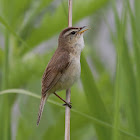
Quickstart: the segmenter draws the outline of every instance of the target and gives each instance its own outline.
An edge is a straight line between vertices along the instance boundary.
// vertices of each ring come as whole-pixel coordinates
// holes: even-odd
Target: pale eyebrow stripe
[[[77,33],[78,29],[72,29],[68,31],[63,35],[65,36],[69,35],[72,31],[76,31]]]

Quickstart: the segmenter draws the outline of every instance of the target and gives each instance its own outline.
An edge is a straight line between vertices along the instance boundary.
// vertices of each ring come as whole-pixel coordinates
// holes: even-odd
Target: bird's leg
[[[72,107],[71,102],[69,103],[67,102],[58,95],[56,93],[55,91],[54,94],[55,95],[64,102],[66,103],[62,105],[68,105],[71,109]]]

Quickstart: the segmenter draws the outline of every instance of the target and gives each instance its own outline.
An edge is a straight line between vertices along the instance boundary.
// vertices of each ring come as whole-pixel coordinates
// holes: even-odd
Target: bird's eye
[[[74,34],[77,32],[73,31],[70,33],[74,35]]]

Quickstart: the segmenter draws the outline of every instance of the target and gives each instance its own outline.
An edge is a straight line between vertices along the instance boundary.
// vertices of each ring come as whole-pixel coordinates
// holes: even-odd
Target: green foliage
[[[67,1],[58,2],[51,0],[43,0],[39,1],[35,0],[11,0],[0,0],[0,35],[4,37],[5,41],[4,46],[0,47],[0,87],[2,91],[0,91],[0,140],[11,140],[13,136],[13,126],[16,126],[16,130],[14,127],[14,139],[19,140],[25,139],[30,140],[47,139],[52,140],[56,139],[60,140],[64,139],[64,115],[65,111],[61,101],[52,95],[46,105],[44,110],[42,119],[39,127],[36,126],[36,122],[40,99],[41,79],[43,72],[55,49],[46,49],[45,53],[36,53],[36,48],[42,43],[52,38],[64,28],[67,27]],[[134,12],[128,0],[123,2],[123,8],[121,16],[119,16],[116,6],[115,0],[112,0],[111,6],[113,10],[115,22],[115,32],[108,28],[114,45],[117,58],[116,67],[115,78],[112,78],[110,73],[102,62],[95,49],[90,48],[91,44],[86,45],[84,52],[81,57],[82,72],[81,75],[81,85],[75,85],[72,89],[71,99],[74,107],[71,110],[71,139],[74,140],[96,139],[101,140],[135,140],[140,139],[140,113],[139,109],[140,105],[140,40],[139,36],[140,34],[140,7],[139,9],[140,2],[139,0],[135,0],[134,5]],[[99,9],[103,7],[107,4],[108,0],[87,0],[85,1],[77,0],[73,2],[73,23],[76,23],[82,19],[95,13]],[[95,68],[98,78],[92,72],[92,65]],[[58,93],[65,99],[65,91]],[[18,106],[15,114],[13,114],[13,107]],[[128,37],[129,29],[131,29],[131,36]],[[87,56],[90,57],[90,65],[87,60]],[[90,50],[86,55],[86,48]],[[131,37],[132,44],[128,43]],[[53,46],[56,47],[57,43]]]
[[[81,57],[82,72],[81,79],[82,77],[83,86],[86,96],[89,106],[91,112],[93,116],[103,121],[107,122],[111,122],[111,119],[108,113],[101,97],[100,98],[100,94],[97,88],[94,80],[90,69],[83,55]],[[98,135],[98,139],[103,139],[104,137],[105,134],[106,136],[107,137],[105,138],[110,139],[110,129],[109,131],[106,127],[95,125],[96,131]],[[100,110],[97,110],[97,106],[98,108]],[[100,133],[101,132],[103,133]]]

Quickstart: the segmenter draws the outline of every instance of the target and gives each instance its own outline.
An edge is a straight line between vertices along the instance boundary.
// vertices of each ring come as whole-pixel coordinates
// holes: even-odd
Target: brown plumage
[[[41,101],[38,114],[37,125],[39,124],[42,114],[45,103],[48,98],[50,94],[60,90],[66,89],[71,87],[76,80],[80,77],[80,73],[81,69],[80,64],[80,55],[84,45],[83,37],[82,33],[85,31],[80,31],[85,27],[78,28],[72,27],[70,27],[65,29],[60,33],[58,43],[58,47],[46,68],[42,78],[42,94]]]
[[[66,50],[62,48],[58,48],[54,54],[47,67],[43,75],[42,82],[42,95],[43,97],[46,93],[47,92],[50,90],[51,90],[51,88],[55,86],[55,85],[62,75],[63,73],[69,65],[70,63],[69,52]]]
[[[66,52],[66,50],[62,48],[58,48],[54,54],[47,67],[43,75],[42,82],[42,95],[39,112],[38,115],[37,125],[39,124],[41,116],[42,116],[43,109],[45,104],[46,99],[49,97],[50,93],[51,93],[55,92],[55,88],[53,92],[52,90],[51,92],[52,86],[53,88],[61,77],[65,70],[66,70],[70,63],[69,54],[67,50]],[[58,90],[57,88],[56,90]]]

